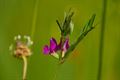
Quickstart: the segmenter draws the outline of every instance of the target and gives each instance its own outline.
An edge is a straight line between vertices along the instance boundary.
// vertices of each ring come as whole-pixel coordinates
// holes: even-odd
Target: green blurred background
[[[9,47],[13,42],[14,35],[15,36],[19,34],[22,35],[31,35],[33,31],[33,36],[32,38],[34,42],[33,50],[33,54],[29,59],[28,69],[28,73],[27,76],[28,80],[97,80],[98,64],[99,47],[100,35],[101,24],[100,22],[101,20],[103,0],[39,0],[36,4],[36,0],[0,0],[0,80],[21,80],[22,74],[22,61],[15,58],[10,54]],[[70,10],[68,9],[72,7],[75,13],[75,14],[73,18],[74,25],[75,23],[74,31],[70,38],[71,42],[72,43],[73,42],[80,32],[80,30],[93,13],[96,13],[96,17],[95,24],[99,23],[93,31],[88,34],[86,38],[80,43],[69,58],[61,67],[57,68],[58,64],[56,60],[52,57],[43,55],[42,50],[43,45],[49,43],[49,39],[53,36],[54,37],[59,41],[60,34],[59,29],[55,21],[57,19],[63,20],[64,12]],[[108,0],[105,29],[104,48],[103,57],[103,61],[102,80],[120,80],[120,50],[119,52],[120,44],[120,1],[118,0]],[[56,78],[54,79],[55,75],[56,73]],[[36,27],[31,27],[34,26]]]

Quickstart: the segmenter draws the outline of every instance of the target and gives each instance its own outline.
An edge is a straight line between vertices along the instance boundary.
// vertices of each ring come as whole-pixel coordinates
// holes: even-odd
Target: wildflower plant
[[[78,36],[78,37],[75,41],[75,42],[70,45],[69,43],[70,37],[71,33],[72,34],[74,27],[73,20],[72,22],[72,17],[74,14],[75,13],[70,10],[68,13],[65,13],[64,19],[61,25],[60,23],[57,19],[56,22],[57,23],[61,33],[60,41],[58,44],[55,39],[55,38],[52,37],[50,40],[50,46],[46,45],[43,47],[43,52],[45,55],[49,55],[53,56],[60,61],[59,62],[59,63],[63,63],[67,58],[73,51],[83,38],[94,28],[93,23],[95,18],[95,14],[92,15],[92,16],[86,24],[82,29],[79,35]]]
[[[26,80],[27,68],[27,59],[30,55],[31,56],[32,53],[30,48],[33,44],[33,40],[32,42],[29,36],[20,37],[22,36],[19,35],[14,37],[14,42],[10,47],[10,51],[12,52],[13,56],[19,59],[22,59],[23,61],[23,75],[22,80]]]

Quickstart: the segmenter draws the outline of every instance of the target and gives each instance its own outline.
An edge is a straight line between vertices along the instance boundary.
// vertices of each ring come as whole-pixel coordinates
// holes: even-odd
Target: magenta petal
[[[43,53],[45,54],[49,54],[50,52],[50,50],[48,46],[46,44],[43,49]]]
[[[55,39],[53,38],[51,38],[50,41],[50,52],[52,52],[56,51],[57,47],[57,43]]]
[[[69,47],[69,39],[66,39],[66,40],[63,46],[63,49],[66,53],[66,51]]]

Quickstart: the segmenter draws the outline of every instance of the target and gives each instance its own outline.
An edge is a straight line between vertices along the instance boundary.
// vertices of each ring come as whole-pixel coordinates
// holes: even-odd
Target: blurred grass
[[[54,76],[57,65],[57,61],[51,57],[50,56],[46,56],[42,54],[42,49],[43,45],[49,43],[49,39],[53,36],[59,40],[60,33],[58,32],[59,30],[57,25],[55,21],[57,18],[61,20],[63,19],[64,11],[68,10],[71,6],[75,12],[73,19],[75,26],[73,34],[71,37],[71,43],[77,36],[77,35],[82,27],[94,12],[95,13],[97,14],[96,21],[96,23],[100,21],[101,19],[102,4],[102,0],[48,0],[39,0],[38,12],[37,14],[36,25],[36,29],[34,35],[34,43],[33,50],[34,54],[29,58],[28,73],[27,78],[28,76],[28,80],[52,80]],[[24,35],[31,35],[34,8],[35,4],[35,0],[0,0],[0,80],[21,80],[22,72],[22,61],[15,58],[11,55],[8,49],[10,44],[13,42],[13,38],[14,36],[19,34]],[[97,75],[98,63],[99,39],[100,29],[100,27],[101,22],[93,31],[89,33],[87,37],[80,43],[65,64],[63,64],[59,71],[57,76],[57,80],[96,80]],[[108,6],[106,20],[106,27],[104,45],[103,57],[103,61],[102,80],[120,80],[120,53],[119,49],[120,39],[120,22],[119,24],[120,18],[120,1],[118,0],[108,0]]]

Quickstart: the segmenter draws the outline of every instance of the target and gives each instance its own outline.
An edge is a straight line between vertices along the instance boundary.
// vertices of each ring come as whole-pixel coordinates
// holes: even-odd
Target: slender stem
[[[35,31],[36,27],[36,23],[37,17],[38,8],[39,0],[36,0],[34,9],[33,18],[32,27],[31,34],[31,38],[35,37],[34,36]]]
[[[22,56],[23,62],[23,76],[22,80],[26,80],[27,68],[27,58],[24,56]]]
[[[102,67],[103,63],[102,65],[103,60],[102,62],[103,58],[103,52],[104,42],[104,38],[105,34],[104,36],[105,32],[105,28],[106,14],[107,4],[107,0],[103,0],[103,9],[102,13],[101,26],[101,30],[100,39],[99,52],[99,59],[98,72],[97,80],[101,80],[102,78]]]

